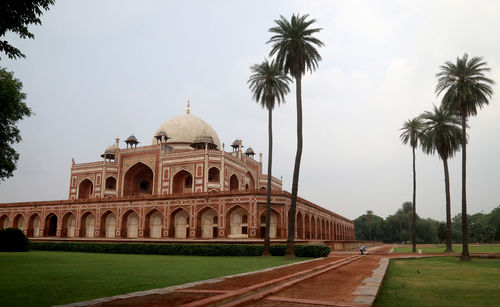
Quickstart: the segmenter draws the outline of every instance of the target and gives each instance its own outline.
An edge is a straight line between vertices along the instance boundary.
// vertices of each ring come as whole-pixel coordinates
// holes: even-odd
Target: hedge
[[[9,228],[0,230],[0,252],[19,252],[28,251],[29,241],[22,231],[16,228]]]
[[[231,244],[183,244],[167,243],[163,244],[151,243],[105,243],[83,242],[31,242],[30,249],[49,251],[64,251],[83,252],[106,253],[135,254],[185,255],[204,256],[260,256],[263,251],[263,245]],[[295,249],[297,257],[326,257],[330,252],[330,247],[321,245],[296,245]],[[286,249],[286,245],[270,245],[270,251],[273,256],[284,256]]]

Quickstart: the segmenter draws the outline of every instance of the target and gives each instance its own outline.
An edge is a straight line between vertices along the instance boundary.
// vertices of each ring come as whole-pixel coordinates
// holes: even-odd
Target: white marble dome
[[[160,131],[164,131],[168,136],[169,138],[167,143],[180,145],[184,144],[188,146],[194,141],[196,137],[205,134],[212,137],[215,144],[219,150],[221,149],[219,137],[212,127],[200,118],[192,114],[183,114],[167,121],[157,129],[154,135],[157,135]],[[153,135],[152,145],[157,144],[156,140]]]

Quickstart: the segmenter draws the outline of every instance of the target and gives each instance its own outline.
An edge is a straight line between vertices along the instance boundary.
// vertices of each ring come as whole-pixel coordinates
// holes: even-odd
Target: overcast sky
[[[317,35],[326,45],[318,50],[323,58],[316,73],[306,75],[303,81],[303,121],[304,143],[298,195],[351,219],[371,210],[383,217],[393,214],[402,204],[412,198],[412,164],[411,147],[402,145],[399,136],[402,123],[439,104],[441,100],[434,93],[439,66],[467,52],[471,56],[483,56],[492,70],[487,76],[500,83],[500,41],[495,33],[500,27],[500,2],[496,1],[230,1],[60,1],[42,16],[43,25],[30,28],[36,40],[20,40],[10,34],[7,39],[26,54],[26,58],[13,61],[1,55],[0,65],[12,71],[23,82],[28,104],[36,114],[18,124],[24,140],[15,146],[20,154],[18,168],[12,177],[0,183],[0,202],[67,199],[71,161],[73,157],[77,163],[101,160],[100,155],[118,136],[122,142],[131,132],[144,144],[149,145],[156,129],[166,121],[185,112],[186,102],[190,98],[192,113],[202,118],[216,130],[222,142],[229,144],[237,137],[257,152],[263,152],[267,164],[267,112],[253,101],[247,85],[251,65],[261,62],[270,50],[268,30],[281,15],[288,18],[294,13],[309,14],[323,30]],[[495,84],[493,100],[470,121],[468,156],[468,213],[489,212],[500,203],[500,114],[499,87]],[[282,177],[284,189],[290,191],[296,145],[296,116],[295,93],[293,89],[284,105],[274,111],[274,149],[273,176]],[[422,217],[445,220],[444,177],[442,163],[437,156],[427,156],[417,151],[417,213]],[[460,212],[461,154],[450,161],[452,215]]]

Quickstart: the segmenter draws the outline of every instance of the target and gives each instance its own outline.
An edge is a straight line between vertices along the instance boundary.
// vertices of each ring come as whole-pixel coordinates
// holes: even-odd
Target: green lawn
[[[499,306],[500,300],[500,259],[479,259],[475,258],[470,261],[462,261],[457,257],[431,257],[433,258],[409,259],[394,259],[390,262],[381,291],[375,302],[374,306]]]
[[[469,245],[469,253],[500,253],[500,245],[482,245],[478,246],[474,245]],[[439,245],[433,246],[425,245],[421,247],[417,245],[417,250],[420,249],[425,253],[443,253],[446,248],[444,245]],[[410,253],[412,248],[411,249],[411,245],[409,246],[393,248],[395,253]],[[453,245],[453,251],[456,253],[462,253],[462,244],[459,245]]]
[[[290,260],[282,257],[218,257],[112,254],[31,251],[24,253],[0,253],[0,306],[46,306],[58,304],[64,304],[131,292],[164,287],[222,276],[257,270],[307,259],[299,258]]]

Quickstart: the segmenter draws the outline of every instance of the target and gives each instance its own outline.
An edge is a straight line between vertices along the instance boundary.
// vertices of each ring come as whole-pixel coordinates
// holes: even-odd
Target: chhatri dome
[[[219,137],[213,128],[202,119],[190,113],[190,102],[188,102],[186,113],[168,120],[157,129],[154,135],[155,136],[164,131],[168,136],[168,144],[173,147],[191,149],[190,145],[198,138],[202,135],[205,135],[212,138],[214,143],[220,151],[221,148]],[[157,144],[157,140],[154,136],[152,142],[153,145]]]

